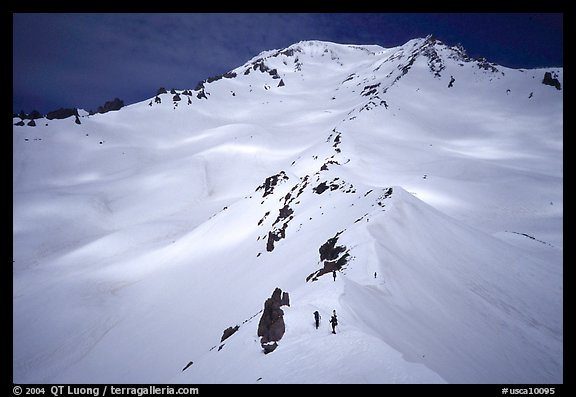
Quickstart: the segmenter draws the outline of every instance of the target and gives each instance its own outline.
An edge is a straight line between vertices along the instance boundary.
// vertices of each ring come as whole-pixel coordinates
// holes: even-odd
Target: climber
[[[337,319],[336,312],[337,311],[333,310],[333,314],[330,320],[330,322],[332,326],[332,333],[335,334],[336,334],[335,329],[338,324]]]
[[[332,270],[334,271],[332,272],[333,274],[333,278],[335,282],[336,279],[336,270]]]
[[[316,311],[313,313],[314,315],[316,329],[320,328],[319,327],[319,324],[321,316],[320,315],[318,311]]]

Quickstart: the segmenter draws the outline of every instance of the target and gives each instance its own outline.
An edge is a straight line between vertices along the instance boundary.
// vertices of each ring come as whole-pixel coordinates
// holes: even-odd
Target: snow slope
[[[562,91],[541,82],[548,70],[562,82],[563,68],[514,70],[467,57],[462,48],[449,47],[430,37],[390,49],[310,41],[260,54],[228,74],[205,80],[193,90],[176,90],[110,113],[61,120],[37,119],[37,127],[14,126],[13,195],[13,367],[15,383],[563,383],[562,262],[563,240]],[[290,307],[283,307],[286,332],[275,351],[264,356],[256,333],[263,304],[277,286],[290,294]],[[320,247],[335,237],[343,265],[334,281],[330,273],[321,275]],[[333,309],[339,314],[337,334],[331,335],[328,320]],[[240,330],[220,344],[223,329],[237,324]],[[312,324],[315,309],[324,317],[318,331]]]

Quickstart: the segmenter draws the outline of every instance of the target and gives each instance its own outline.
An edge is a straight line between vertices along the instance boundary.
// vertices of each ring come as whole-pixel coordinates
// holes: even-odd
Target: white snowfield
[[[36,119],[37,127],[13,127],[13,382],[24,383],[563,383],[563,91],[542,83],[546,71],[563,83],[563,68],[517,70],[467,58],[462,49],[447,46],[430,38],[413,40],[400,47],[357,46],[315,41],[300,42],[286,49],[264,52],[229,74],[188,92],[177,88],[180,102],[169,92],[111,113],[62,120]],[[286,330],[275,351],[264,355],[257,332],[261,309],[277,286],[290,294],[290,307],[282,306]],[[331,272],[312,279],[324,265],[318,249],[335,236],[343,265],[334,282]],[[340,323],[333,335],[328,319],[335,309]],[[220,343],[224,329],[240,325],[237,332]],[[317,309],[322,317],[319,329],[315,329],[313,313]]]

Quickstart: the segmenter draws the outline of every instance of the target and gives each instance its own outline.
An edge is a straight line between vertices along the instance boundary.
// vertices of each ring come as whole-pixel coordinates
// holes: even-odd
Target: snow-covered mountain
[[[563,383],[563,110],[563,68],[516,70],[468,57],[463,49],[426,37],[392,48],[305,41],[281,50],[266,51],[225,75],[206,79],[193,89],[173,90],[108,113],[56,119],[36,118],[34,128],[14,119],[13,148],[13,380],[17,383],[537,383]],[[276,288],[289,293],[290,306],[282,306],[285,332],[274,352],[264,354],[257,331],[264,304]],[[333,335],[328,320],[335,309],[340,322]],[[238,326],[237,331],[221,342],[224,329]],[[313,311],[321,314],[320,329],[315,329]]]

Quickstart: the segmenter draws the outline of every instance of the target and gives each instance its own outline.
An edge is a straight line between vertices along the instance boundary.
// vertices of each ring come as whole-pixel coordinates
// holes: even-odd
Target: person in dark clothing
[[[335,282],[336,279],[336,270],[332,270],[334,271],[332,272],[333,274],[333,278]]]
[[[333,314],[330,320],[330,322],[332,326],[332,333],[335,334],[336,334],[335,329],[338,324],[337,319],[336,312],[337,311],[333,310]]]
[[[319,327],[319,322],[321,317],[318,311],[313,312],[314,316],[316,328],[317,330]]]

